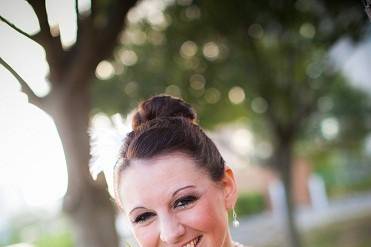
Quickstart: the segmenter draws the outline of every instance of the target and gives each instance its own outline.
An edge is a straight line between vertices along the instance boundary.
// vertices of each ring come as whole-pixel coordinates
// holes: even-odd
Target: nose
[[[185,232],[185,228],[183,224],[174,216],[165,216],[160,222],[160,238],[162,242],[169,244],[174,244],[178,242],[184,234]]]

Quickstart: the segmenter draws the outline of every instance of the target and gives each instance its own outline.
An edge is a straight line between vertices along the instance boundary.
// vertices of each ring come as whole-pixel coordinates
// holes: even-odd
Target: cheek
[[[188,211],[183,216],[186,221],[188,226],[194,229],[204,232],[214,232],[218,230],[221,231],[227,225],[227,221],[226,212],[224,208],[222,203],[216,200],[210,200],[210,198],[206,198],[200,202],[194,207]],[[220,228],[215,227],[220,225]]]
[[[155,226],[154,225],[156,224],[152,224],[145,227],[141,227],[133,228],[133,232],[134,236],[139,244],[141,245],[139,246],[152,247],[157,246],[158,236],[157,230]]]

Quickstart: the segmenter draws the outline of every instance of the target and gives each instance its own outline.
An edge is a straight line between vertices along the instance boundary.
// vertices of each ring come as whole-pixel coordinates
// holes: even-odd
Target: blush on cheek
[[[215,206],[215,204],[207,200],[201,201],[191,209],[186,211],[183,217],[187,220],[187,225],[192,226],[192,228],[196,229],[203,232],[211,232],[217,230],[215,226],[220,226],[220,231],[222,230],[223,226],[227,224],[226,213],[220,208]]]
[[[203,235],[203,243],[207,246],[224,246],[226,239],[227,229],[228,225],[226,213],[224,207],[219,207],[220,203],[215,201],[206,199],[200,202],[192,208],[184,212],[183,211],[182,219],[186,220],[186,225],[196,231]]]
[[[157,242],[159,241],[159,235],[158,231],[154,225],[156,225],[154,224],[152,225],[141,228],[141,227],[134,229],[134,235],[140,246],[151,247],[157,246]]]

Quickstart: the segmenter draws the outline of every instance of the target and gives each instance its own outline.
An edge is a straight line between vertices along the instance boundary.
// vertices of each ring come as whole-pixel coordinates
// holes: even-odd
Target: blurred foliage
[[[114,71],[111,75],[95,83],[93,90],[94,113],[101,111],[110,114],[118,112],[125,114],[136,105],[138,101],[155,94],[164,93],[182,97],[193,105],[198,113],[200,123],[203,127],[212,128],[219,124],[239,119],[245,122],[261,138],[273,143],[279,132],[293,131],[299,144],[296,151],[300,154],[313,154],[324,148],[341,145],[345,148],[359,148],[365,135],[370,129],[369,122],[371,107],[369,98],[365,93],[351,87],[335,67],[328,55],[328,50],[342,38],[350,37],[354,42],[363,38],[367,29],[367,18],[358,4],[351,1],[217,1],[206,0],[202,1],[178,0],[168,6],[164,11],[153,14],[151,18],[136,18],[141,15],[133,10],[129,15],[127,29],[121,38],[122,46],[117,48],[110,64]],[[324,138],[321,125],[325,119],[333,119],[338,124],[339,134],[334,139]]]
[[[237,214],[241,217],[260,213],[266,210],[266,205],[264,197],[260,194],[256,193],[249,193],[247,194],[239,194],[237,202],[235,206],[235,210]]]
[[[51,216],[46,211],[33,210],[32,213],[26,212],[21,213],[13,217],[10,221],[11,223],[6,232],[3,232],[4,236],[1,239],[0,245],[3,246],[25,242],[26,243],[32,243],[36,247],[45,247],[49,246],[58,247],[70,247],[74,246],[73,242],[72,233],[65,216],[61,215]]]
[[[3,242],[0,243],[6,245],[14,243],[18,243],[22,241],[22,239],[18,231],[14,229],[9,229],[7,233],[5,234],[7,235],[6,238],[3,239]]]
[[[370,130],[371,103],[369,95],[364,91],[353,89],[343,79],[331,88],[330,93],[318,99],[318,109],[305,124],[303,130],[300,134],[301,137],[296,149],[297,153],[304,155],[311,159],[315,163],[320,162],[326,155],[330,155],[329,151],[339,152],[344,151],[354,153],[358,152],[358,156],[363,156],[368,154],[362,153],[365,139]],[[332,126],[337,129],[337,134],[333,136],[325,136],[323,132],[324,122],[327,121],[337,126]],[[334,150],[335,146],[338,151]]]
[[[36,241],[34,243],[35,247],[51,247],[49,246],[58,247],[70,247],[74,246],[72,237],[71,233],[67,232],[60,232],[58,233],[43,235]]]
[[[345,152],[341,150],[333,150],[330,152],[323,152],[315,158],[316,163],[314,163],[314,171],[324,179],[327,192],[330,197],[334,197],[343,196],[348,194],[369,191],[371,190],[371,165],[370,167],[371,158],[364,154],[357,152]]]

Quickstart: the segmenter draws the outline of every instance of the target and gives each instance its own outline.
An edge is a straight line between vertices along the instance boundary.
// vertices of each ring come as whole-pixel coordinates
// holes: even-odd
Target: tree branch
[[[61,79],[59,75],[63,73],[59,70],[62,68],[65,52],[63,49],[59,34],[52,35],[50,27],[48,21],[45,0],[27,0],[33,9],[38,19],[40,27],[40,32],[33,36],[33,39],[41,45],[45,50],[46,54],[46,58],[48,62],[50,70],[50,75],[57,78],[51,78],[51,82],[59,81]]]
[[[32,36],[20,29],[10,22],[4,18],[5,17],[0,16],[0,20],[7,24],[9,26],[13,29],[19,33],[36,42],[36,41],[33,36]]]
[[[138,1],[136,0],[123,1],[121,0],[110,1],[110,7],[100,7],[96,1],[92,0],[92,11],[90,16],[85,19],[81,20],[82,29],[80,34],[77,38],[76,51],[74,58],[69,64],[69,77],[65,80],[69,83],[68,87],[66,84],[66,90],[70,91],[82,86],[85,86],[80,84],[91,82],[85,78],[79,78],[84,74],[80,71],[85,71],[85,75],[92,76],[97,65],[101,60],[111,55],[118,40],[118,37],[121,31],[124,27],[125,17],[130,8]],[[97,16],[104,16],[107,18],[105,22],[100,25],[94,25],[97,23],[93,20]]]
[[[0,64],[4,66],[13,76],[17,79],[21,86],[21,91],[25,93],[28,97],[29,102],[42,109],[43,109],[43,99],[45,98],[42,98],[36,95],[26,82],[10,65],[0,57]]]
[[[80,17],[79,13],[78,4],[79,3],[78,0],[75,0],[75,5],[76,21],[76,30],[77,36],[78,36],[81,30],[80,29]]]
[[[98,6],[97,1],[98,0],[91,0],[91,6],[90,13],[93,20],[96,15],[97,9],[97,4]]]
[[[38,19],[40,27],[42,33],[51,37],[50,31],[50,27],[48,21],[46,9],[45,0],[28,0],[26,1],[30,4],[34,11]]]
[[[113,2],[107,11],[109,12],[106,15],[108,18],[106,23],[103,28],[98,28],[95,33],[96,35],[97,45],[96,50],[100,52],[97,57],[99,61],[111,55],[113,49],[116,44],[118,37],[119,33],[123,30],[124,27],[125,17],[130,8],[134,6],[137,0],[130,0],[126,1],[118,0]]]

